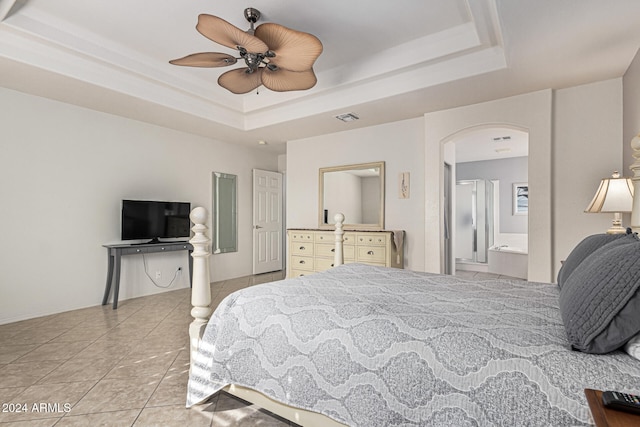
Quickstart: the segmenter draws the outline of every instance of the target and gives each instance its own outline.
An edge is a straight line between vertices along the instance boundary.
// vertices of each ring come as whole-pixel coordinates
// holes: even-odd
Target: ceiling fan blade
[[[248,73],[246,68],[241,68],[224,72],[218,79],[218,84],[224,88],[235,94],[242,94],[247,93],[259,87],[262,83],[263,68],[259,68],[252,73]]]
[[[191,54],[181,58],[169,61],[171,64],[175,65],[210,68],[228,66],[236,63],[237,59],[230,55],[223,53],[209,52],[207,53],[199,53]]]
[[[198,18],[196,29],[204,36],[215,42],[230,48],[235,49],[239,46],[241,46],[251,53],[265,53],[268,49],[267,45],[262,41],[256,37],[243,31],[226,21],[216,16],[205,14],[200,14]]]
[[[263,68],[262,83],[268,89],[279,92],[299,90],[306,90],[312,88],[317,83],[317,79],[312,69],[299,72],[286,70],[282,68],[272,71],[267,68]]]
[[[269,59],[270,63],[282,68],[293,71],[303,71],[311,69],[315,61],[323,50],[323,46],[319,39],[311,34],[293,30],[278,24],[270,23],[266,23],[258,26],[255,31],[255,36],[264,42],[270,49],[276,53],[275,57]]]

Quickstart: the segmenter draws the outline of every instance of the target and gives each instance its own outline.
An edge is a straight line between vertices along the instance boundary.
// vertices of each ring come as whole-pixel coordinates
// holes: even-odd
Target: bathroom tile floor
[[[7,324],[0,327],[0,426],[31,427],[106,426],[172,426],[279,427],[296,425],[225,393],[218,393],[205,404],[192,409],[185,409],[186,388],[189,365],[188,328],[190,321],[190,289],[180,289],[161,294],[120,301],[118,309],[114,311],[110,305],[93,307]],[[283,271],[212,283],[212,297],[214,308],[229,293],[251,285],[282,279]]]

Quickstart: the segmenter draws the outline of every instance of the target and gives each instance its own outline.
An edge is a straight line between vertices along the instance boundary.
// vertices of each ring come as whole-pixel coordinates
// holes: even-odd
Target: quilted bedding
[[[318,274],[254,286],[229,295],[214,312],[191,370],[186,406],[200,403],[229,383],[252,388],[282,403],[321,413],[350,426],[568,426],[592,425],[583,388],[610,389],[640,394],[640,362],[621,351],[597,356],[570,350],[558,307],[557,285],[510,280],[467,280],[449,276],[354,264],[348,264]]]

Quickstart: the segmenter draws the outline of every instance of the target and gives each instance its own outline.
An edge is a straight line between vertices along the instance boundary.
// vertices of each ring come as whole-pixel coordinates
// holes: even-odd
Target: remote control
[[[604,391],[602,394],[603,403],[605,407],[618,410],[640,414],[640,396],[633,395],[614,391]]]

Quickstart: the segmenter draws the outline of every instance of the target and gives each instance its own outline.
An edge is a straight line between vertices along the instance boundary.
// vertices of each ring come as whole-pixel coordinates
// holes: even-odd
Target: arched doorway
[[[524,191],[528,188],[528,130],[506,124],[477,125],[460,131],[446,138],[443,143],[445,177],[443,182],[444,200],[444,243],[445,249],[444,272],[472,277],[480,275],[507,276],[526,279],[528,275],[528,212],[527,195]],[[514,203],[514,192],[516,188],[520,195],[520,205]]]
[[[528,223],[529,227],[528,280],[546,282],[553,282],[552,207],[552,129],[553,93],[550,89],[483,103],[425,114],[424,118],[425,146],[425,271],[439,273],[444,272],[444,193],[443,189],[444,175],[445,141],[463,130],[487,125],[504,124],[529,131],[529,197],[530,203]]]

